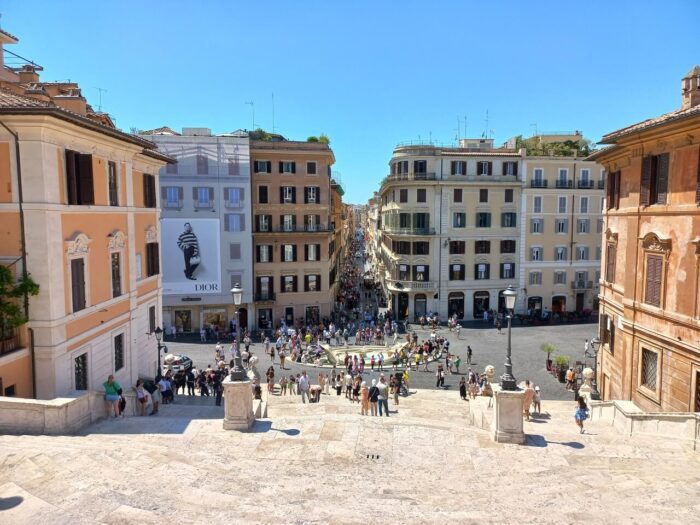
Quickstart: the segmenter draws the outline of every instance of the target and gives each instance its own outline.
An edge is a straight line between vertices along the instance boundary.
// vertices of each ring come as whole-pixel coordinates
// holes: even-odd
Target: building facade
[[[335,160],[331,147],[321,143],[289,141],[279,138],[274,140],[252,140],[250,146],[252,170],[254,282],[256,316],[255,323],[257,329],[269,330],[284,322],[289,326],[318,323],[331,315],[334,303],[333,291],[338,274],[335,264],[335,252],[340,248],[336,243],[332,212],[331,167]]]
[[[682,81],[682,106],[680,110],[627,127],[604,136],[602,141],[611,146],[593,155],[592,159],[602,164],[607,171],[606,206],[602,241],[604,247],[601,282],[599,336],[603,345],[598,354],[598,384],[603,398],[631,400],[645,411],[700,411],[700,67],[696,66]]]
[[[40,82],[37,68],[28,64],[20,73],[5,69],[0,84],[0,189],[0,260],[21,274],[25,268],[40,288],[38,296],[30,297],[26,337],[19,336],[15,347],[0,355],[0,376],[4,394],[49,399],[84,390],[100,389],[110,373],[127,389],[141,376],[154,377],[158,358],[155,338],[151,335],[160,318],[159,219],[157,184],[158,171],[169,159],[157,152],[153,143],[117,130],[108,115],[92,110],[75,82]],[[11,38],[4,34],[4,44]]]
[[[600,274],[602,211],[604,192],[604,170],[600,165],[583,157],[529,156],[523,160],[522,221],[519,256],[519,276],[521,304],[527,311],[560,315],[570,312],[597,311],[598,282]],[[558,137],[548,137],[554,141]]]
[[[204,328],[209,339],[215,338],[216,334],[232,331],[236,323],[236,309],[232,301],[231,289],[237,282],[243,289],[242,305],[239,310],[241,325],[250,329],[254,325],[252,219],[249,139],[245,132],[214,135],[209,128],[184,128],[180,134],[164,126],[141,134],[156,143],[160,151],[176,159],[178,163],[166,165],[160,172],[161,221],[163,228],[163,320],[167,334],[199,333]]]
[[[443,319],[454,314],[460,319],[482,318],[484,312],[504,306],[502,292],[511,284],[517,284],[516,264],[518,257],[521,193],[520,178],[524,151],[494,147],[491,139],[461,140],[460,147],[400,146],[395,149],[390,164],[390,175],[383,181],[379,194],[380,272],[392,309],[399,317],[414,320],[427,312],[437,312]]]

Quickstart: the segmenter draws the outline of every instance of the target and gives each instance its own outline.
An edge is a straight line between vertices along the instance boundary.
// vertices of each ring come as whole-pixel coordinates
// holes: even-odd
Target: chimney
[[[27,64],[22,66],[21,70],[19,72],[19,83],[35,83],[39,81],[39,75],[36,70],[35,66]]]
[[[682,109],[688,109],[700,104],[700,66],[695,66],[682,80]]]

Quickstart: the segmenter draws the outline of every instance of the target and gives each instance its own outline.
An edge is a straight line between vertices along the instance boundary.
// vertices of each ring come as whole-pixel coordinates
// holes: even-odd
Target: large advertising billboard
[[[179,219],[169,218],[161,220],[161,261],[163,274],[162,283],[164,295],[183,295],[218,294],[222,292],[221,284],[220,251],[220,227],[218,219]]]

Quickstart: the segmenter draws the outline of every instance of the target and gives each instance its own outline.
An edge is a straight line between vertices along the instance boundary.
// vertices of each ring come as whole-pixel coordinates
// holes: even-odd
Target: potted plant
[[[554,357],[554,364],[556,368],[559,382],[563,383],[565,382],[566,374],[570,359],[569,356],[562,355],[558,355]]]
[[[555,353],[557,349],[555,345],[551,343],[543,343],[539,349],[547,354],[546,365],[546,370],[551,372],[552,363],[551,354]]]

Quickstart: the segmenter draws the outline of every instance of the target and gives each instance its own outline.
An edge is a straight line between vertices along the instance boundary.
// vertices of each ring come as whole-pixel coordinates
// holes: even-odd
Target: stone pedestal
[[[493,385],[495,402],[494,407],[494,414],[492,426],[494,441],[502,443],[525,444],[527,440],[526,436],[523,431],[523,403],[524,391],[509,391],[501,390],[499,386]]]
[[[255,419],[253,411],[253,398],[250,381],[231,381],[228,376],[223,382],[224,394],[225,416],[223,426],[224,430],[248,430],[253,424]]]
[[[578,395],[585,398],[587,404],[589,407],[592,399],[592,393],[593,389],[592,386],[593,370],[588,367],[582,370],[582,374],[584,379],[583,383],[579,388]]]

